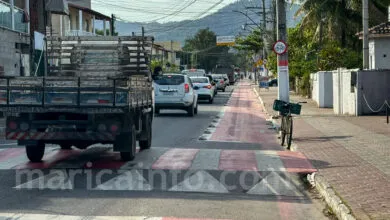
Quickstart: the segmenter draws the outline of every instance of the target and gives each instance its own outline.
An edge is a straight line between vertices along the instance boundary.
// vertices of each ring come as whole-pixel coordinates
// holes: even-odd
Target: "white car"
[[[179,109],[187,111],[189,116],[193,116],[198,113],[198,96],[190,79],[188,76],[180,74],[168,74],[159,75],[154,77],[155,106],[154,110],[155,114],[159,114],[161,109]]]
[[[213,103],[213,101],[215,93],[214,88],[215,90],[215,86],[212,85],[208,77],[191,77],[191,80],[198,95],[198,99],[201,100],[207,100],[210,102],[208,103]]]

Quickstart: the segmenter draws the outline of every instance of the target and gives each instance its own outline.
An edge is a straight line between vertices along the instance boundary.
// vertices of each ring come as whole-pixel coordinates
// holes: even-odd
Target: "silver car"
[[[189,116],[194,116],[198,111],[198,96],[190,79],[188,76],[180,74],[171,74],[167,74],[159,75],[154,77],[155,104],[155,109],[154,107],[155,114],[159,114],[161,109],[179,109],[187,111]]]

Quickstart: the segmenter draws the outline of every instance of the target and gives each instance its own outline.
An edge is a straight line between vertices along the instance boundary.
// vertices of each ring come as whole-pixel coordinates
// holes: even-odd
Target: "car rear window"
[[[179,85],[184,83],[185,81],[184,76],[178,75],[160,75],[155,77],[154,82],[159,85]]]
[[[208,83],[208,81],[209,83],[208,78],[191,78],[191,81],[194,83]]]

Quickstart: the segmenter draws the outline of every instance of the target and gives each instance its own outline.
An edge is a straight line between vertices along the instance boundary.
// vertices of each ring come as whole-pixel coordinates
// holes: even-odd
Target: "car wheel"
[[[224,88],[223,87],[222,92],[225,92],[226,88]]]
[[[160,109],[156,108],[155,107],[154,113],[156,114],[160,114]]]
[[[196,104],[196,106],[194,110],[194,113],[197,114],[198,114],[198,104]]]
[[[192,106],[189,106],[187,111],[188,115],[188,116],[193,117],[195,113],[194,104],[190,105]]]
[[[210,98],[209,101],[210,104],[214,103],[213,102],[213,98]]]

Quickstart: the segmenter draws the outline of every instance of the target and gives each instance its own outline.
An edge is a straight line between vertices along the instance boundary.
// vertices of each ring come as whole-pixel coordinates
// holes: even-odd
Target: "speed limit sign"
[[[275,43],[273,46],[273,50],[276,54],[281,55],[285,53],[286,53],[287,49],[287,45],[284,41],[280,40],[276,42]]]

